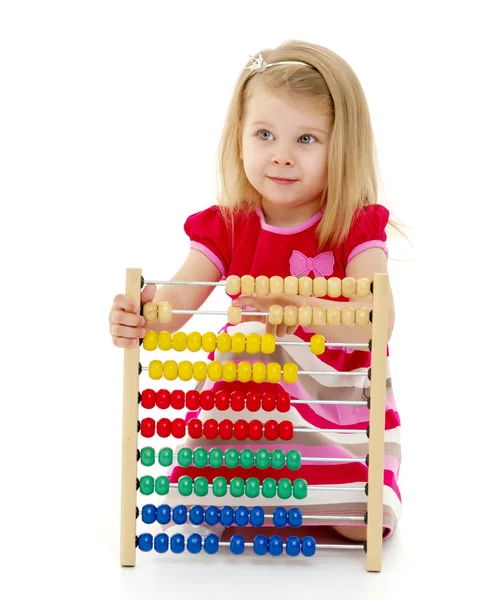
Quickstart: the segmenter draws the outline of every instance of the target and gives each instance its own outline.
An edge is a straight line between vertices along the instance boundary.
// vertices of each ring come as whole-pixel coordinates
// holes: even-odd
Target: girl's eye
[[[315,140],[314,136],[313,136],[309,134],[306,134],[304,135],[299,138],[300,140],[305,138],[309,138],[310,139]],[[306,142],[307,144],[312,142]]]
[[[262,130],[257,133],[261,134],[259,135],[262,136],[262,134],[266,134],[266,136],[271,133],[265,130]],[[261,137],[259,138],[265,141],[267,141],[267,138],[263,137]]]

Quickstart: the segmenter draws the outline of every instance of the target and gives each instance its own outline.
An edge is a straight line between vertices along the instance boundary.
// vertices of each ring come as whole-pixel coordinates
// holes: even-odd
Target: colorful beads
[[[281,367],[280,363],[272,362],[267,364],[267,378],[270,383],[278,383],[281,379]]]
[[[190,352],[196,352],[200,350],[202,346],[202,337],[200,333],[196,332],[190,332],[187,336],[187,347]]]
[[[193,453],[191,449],[186,447],[179,450],[177,458],[178,464],[183,467],[187,467],[191,466]]]
[[[207,332],[202,336],[201,345],[203,351],[210,353],[216,350],[217,343],[217,339],[215,333],[211,332]]]
[[[275,349],[275,338],[273,334],[269,333],[262,335],[261,344],[261,352],[268,355],[274,353]]]
[[[283,368],[283,378],[285,383],[289,384],[296,383],[298,376],[298,365],[290,362],[285,364]]]
[[[173,452],[171,448],[162,448],[159,452],[158,457],[158,461],[161,466],[166,467],[171,466],[173,461]],[[153,453],[153,460],[154,458],[154,451]],[[143,450],[148,450],[144,448]]]
[[[167,351],[171,350],[172,346],[172,336],[171,332],[167,331],[163,331],[158,333],[157,344],[158,348],[163,351]]]
[[[143,346],[145,350],[149,351],[153,351],[157,348],[158,344],[158,336],[157,332],[150,330],[148,331],[147,331],[145,336],[143,339]]]
[[[156,478],[155,485],[155,490],[156,494],[160,495],[164,495],[168,494],[169,490],[169,480],[167,476],[161,476]]]
[[[187,333],[180,331],[174,333],[172,337],[172,348],[177,352],[182,352],[186,350],[187,344]]]
[[[251,477],[246,480],[245,491],[246,496],[250,498],[255,498],[259,496],[260,490],[260,483],[258,479],[254,477]]]
[[[149,377],[152,379],[157,380],[161,378],[163,373],[163,365],[162,361],[156,360],[154,360],[150,362],[149,367]]]
[[[225,478],[223,477],[216,477],[213,481],[213,487],[212,489],[214,496],[218,497],[222,497],[226,495],[227,487],[227,482]]]
[[[228,333],[224,332],[222,332],[217,336],[217,340],[216,342],[218,351],[222,353],[226,353],[230,352],[232,343],[231,341],[231,337]]]
[[[242,333],[234,333],[231,339],[231,349],[233,353],[241,353],[245,351],[246,342],[246,338],[244,334]]]

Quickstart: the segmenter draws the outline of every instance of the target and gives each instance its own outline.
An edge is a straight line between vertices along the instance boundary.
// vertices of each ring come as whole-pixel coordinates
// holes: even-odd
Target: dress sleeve
[[[388,257],[388,250],[386,242],[387,236],[385,229],[389,219],[389,210],[384,206],[377,204],[371,204],[361,208],[356,215],[347,238],[344,244],[343,258],[345,267],[356,255],[370,248],[381,248]]]
[[[190,248],[201,252],[209,258],[219,270],[224,279],[228,271],[230,262],[230,238],[226,224],[221,214],[218,206],[212,206],[204,210],[189,216],[186,220],[184,226],[184,230],[190,239]]]

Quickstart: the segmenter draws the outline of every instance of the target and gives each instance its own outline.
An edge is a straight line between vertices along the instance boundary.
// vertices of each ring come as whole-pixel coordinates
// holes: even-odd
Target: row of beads
[[[274,535],[269,538],[263,535],[259,535],[254,538],[253,549],[256,555],[263,556],[268,553],[273,556],[280,556],[283,552],[283,545],[288,556],[298,556],[301,552],[302,556],[311,557],[316,553],[316,542],[312,536],[306,536],[302,539],[296,536],[289,536],[284,543],[280,536]],[[165,533],[158,534],[153,538],[152,534],[144,533],[138,536],[138,546],[141,551],[148,552],[154,548],[157,553],[165,553],[170,549],[172,553],[179,554],[185,552],[185,536],[181,534],[174,534],[171,538]],[[202,547],[207,554],[214,554],[218,552],[220,542],[218,536],[210,534],[203,539],[200,534],[190,534],[187,540],[186,545],[189,554],[200,554]],[[236,534],[231,537],[229,544],[231,553],[238,555],[243,553],[245,548],[245,541],[243,536]]]
[[[163,525],[169,524],[172,519],[175,524],[184,524],[188,521],[194,525],[200,525],[204,522],[212,527],[219,523],[223,526],[228,527],[233,525],[242,526],[250,525],[254,527],[262,527],[264,523],[264,507],[253,507],[249,509],[244,506],[239,506],[234,509],[229,506],[224,506],[220,509],[216,506],[203,507],[198,505],[193,506],[188,510],[185,505],[178,505],[171,509],[170,505],[164,504],[156,507],[152,504],[143,505],[141,513],[142,521],[147,524],[159,523]],[[298,527],[302,525],[302,512],[297,508],[292,508],[276,507],[273,512],[273,524],[277,527],[284,527],[288,525],[292,527]]]
[[[215,408],[220,411],[232,410],[238,412],[245,410],[255,413],[261,409],[267,412],[277,410],[282,413],[290,411],[290,395],[286,392],[265,392],[261,393],[252,390],[246,393],[238,391],[229,392],[225,390],[219,390],[215,392],[211,390],[204,390],[200,392],[196,390],[190,390],[186,392],[182,390],[171,390],[162,389],[155,391],[149,388],[141,391],[140,402],[142,407],[146,409],[152,409],[156,406],[160,409],[172,408],[179,411],[185,408],[191,411],[200,409],[211,410]]]
[[[251,363],[246,361],[238,363],[231,361],[224,362],[214,361],[207,363],[203,361],[184,361],[178,362],[171,360],[163,362],[159,360],[154,360],[149,363],[148,373],[151,379],[157,380],[164,376],[164,378],[171,381],[177,378],[183,381],[188,381],[193,378],[197,381],[204,381],[207,377],[212,381],[216,382],[222,379],[227,382],[239,381],[244,383],[252,381],[256,383],[263,383],[267,381],[271,383],[280,383],[282,374],[284,383],[292,384],[296,382],[298,375],[298,367],[296,363],[289,362],[284,364],[282,369],[280,363],[272,362],[267,364],[260,362]]]
[[[323,277],[317,277],[313,279],[309,277],[299,277],[289,276],[284,279],[278,276],[271,277],[259,276],[255,278],[250,275],[241,276],[229,276],[226,280],[226,293],[232,296],[236,296],[241,293],[244,297],[256,294],[261,297],[269,294],[273,296],[281,295],[292,296],[300,295],[306,297],[315,296],[336,298],[342,296],[349,298],[355,295],[365,297],[371,295],[371,281],[365,278],[355,279],[351,277],[339,278],[334,276],[327,279]]]
[[[227,449],[224,453],[220,448],[213,448],[208,451],[201,447],[193,449],[186,447],[179,449],[176,460],[181,467],[189,467],[193,465],[199,468],[207,467],[218,468],[224,465],[229,468],[236,468],[240,466],[244,468],[251,468],[255,466],[260,469],[271,467],[275,469],[282,469],[286,466],[289,470],[298,470],[301,465],[301,455],[299,451],[293,449],[285,453],[282,449],[277,449],[270,452],[266,449],[260,449],[255,452],[249,449],[244,449],[240,452],[234,448]],[[154,466],[156,459],[156,453],[152,447],[144,447],[139,451],[140,461],[143,466]],[[158,455],[158,463],[165,468],[173,465],[173,448],[166,447],[159,450]]]
[[[256,498],[261,493],[264,498],[273,498],[277,494],[280,499],[287,499],[292,496],[297,499],[304,499],[307,495],[307,482],[303,479],[296,479],[292,481],[285,477],[277,481],[272,478],[265,478],[262,483],[255,477],[250,477],[246,481],[239,477],[233,477],[228,485],[226,478],[219,476],[214,479],[211,486],[206,477],[198,476],[193,480],[190,476],[184,475],[179,478],[178,485],[178,493],[183,496],[189,496],[193,493],[197,496],[202,497],[207,495],[210,487],[214,496],[221,497],[226,495],[228,488],[231,495],[236,498],[245,495],[250,498]],[[170,483],[167,476],[160,476],[156,478],[146,475],[137,480],[137,487],[143,495],[151,495],[154,491],[159,495],[165,495],[169,493]]]
[[[275,441],[279,439],[286,441],[293,439],[294,430],[292,422],[287,420],[280,422],[273,419],[263,422],[257,419],[248,422],[241,418],[234,423],[228,419],[220,421],[213,419],[207,419],[204,423],[199,419],[195,418],[190,420],[186,426],[185,419],[179,418],[171,420],[166,417],[156,421],[148,416],[140,421],[138,430],[144,438],[152,438],[156,434],[163,439],[172,436],[177,439],[182,439],[186,434],[193,439],[199,439],[203,437],[208,440],[213,440],[219,437],[223,440],[235,439],[242,441],[248,439],[256,441],[261,440],[263,437],[269,441]]]

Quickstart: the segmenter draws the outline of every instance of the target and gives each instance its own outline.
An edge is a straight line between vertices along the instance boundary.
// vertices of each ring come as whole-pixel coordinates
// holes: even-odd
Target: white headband
[[[263,58],[260,52],[257,58],[250,56],[252,63],[244,70],[249,70],[252,72],[264,72],[268,68],[272,66],[287,64],[298,64],[306,66],[313,68],[310,64],[299,61],[281,61],[268,64]]]

